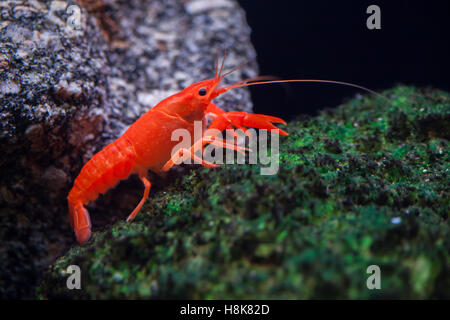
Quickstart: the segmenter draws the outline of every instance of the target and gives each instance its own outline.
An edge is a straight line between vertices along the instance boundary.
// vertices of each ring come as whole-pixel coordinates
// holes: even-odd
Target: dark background
[[[257,51],[260,74],[277,76],[284,79],[309,78],[339,80],[355,83],[379,91],[385,90],[397,84],[435,87],[450,91],[449,73],[450,11],[450,1],[446,0],[415,1],[409,0],[368,1],[294,0],[238,0],[242,7],[246,10],[248,23],[252,29],[252,41]],[[281,116],[289,119],[299,114],[316,114],[318,110],[328,107],[334,107],[362,90],[327,84],[297,84],[255,86],[251,88],[255,112]],[[366,26],[366,21],[369,16],[366,11],[370,4],[377,4],[381,10],[381,30],[369,30]]]

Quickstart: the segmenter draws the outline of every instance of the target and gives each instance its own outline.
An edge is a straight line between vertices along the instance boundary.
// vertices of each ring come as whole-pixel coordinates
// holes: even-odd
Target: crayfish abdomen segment
[[[130,174],[134,173],[135,165],[135,156],[133,148],[131,144],[126,137],[121,137],[96,154],[84,165],[73,186],[68,196],[68,203],[70,215],[70,221],[79,242],[85,242],[90,236],[90,219],[87,211],[83,206],[97,198],[99,194],[104,193],[110,188],[116,185],[119,181],[127,178]]]
[[[120,180],[125,179],[132,173],[134,166],[135,158],[132,146],[125,137],[121,137],[93,156],[85,165],[76,179],[72,190],[69,194],[70,199],[73,191],[78,193],[78,197],[84,198],[89,201],[95,200],[99,194],[106,192],[110,188],[116,185]],[[77,188],[78,190],[73,190]]]

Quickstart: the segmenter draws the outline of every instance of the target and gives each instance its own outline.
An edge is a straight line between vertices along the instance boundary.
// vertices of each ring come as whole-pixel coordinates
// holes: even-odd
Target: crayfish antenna
[[[254,82],[254,77],[249,79],[241,81],[227,87],[221,89],[222,93],[231,89],[256,85],[268,84],[279,83],[292,83],[296,82],[309,83],[323,83],[336,84],[341,85],[348,86],[360,89],[378,96],[384,99],[390,103],[390,99],[383,95],[375,91],[365,87],[355,84],[347,82],[331,80],[313,79],[302,79],[280,80],[259,81]]]

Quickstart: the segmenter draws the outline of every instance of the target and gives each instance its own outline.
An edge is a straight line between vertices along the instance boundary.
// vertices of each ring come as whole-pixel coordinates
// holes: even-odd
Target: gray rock
[[[75,241],[69,226],[65,198],[82,165],[96,152],[115,139],[142,114],[162,99],[190,84],[214,76],[216,52],[228,51],[227,69],[248,61],[247,65],[229,77],[231,82],[256,75],[257,69],[254,49],[251,44],[244,13],[234,0],[195,0],[111,1],[103,0],[57,1],[30,0],[26,1],[1,1],[0,6],[0,147],[2,154],[0,161],[0,230],[1,248],[0,297],[17,298],[34,296],[33,286],[37,283],[40,271]],[[228,110],[252,110],[249,92],[240,88],[220,97],[216,103]]]

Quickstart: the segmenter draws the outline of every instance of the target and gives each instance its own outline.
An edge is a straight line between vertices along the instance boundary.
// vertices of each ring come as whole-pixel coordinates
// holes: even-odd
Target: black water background
[[[299,78],[313,78],[338,80],[352,82],[380,91],[400,83],[424,87],[429,86],[450,91],[449,70],[450,44],[450,0],[420,1],[407,0],[367,1],[241,0],[240,4],[246,10],[248,22],[252,29],[252,41],[257,51],[260,74],[273,75],[286,79]],[[299,114],[315,114],[319,109],[335,106],[361,91],[351,88],[325,84],[290,84],[286,85],[269,85],[254,87],[251,90],[256,112],[281,116],[288,119]],[[366,26],[366,21],[369,16],[365,11],[370,4],[377,4],[381,10],[381,30],[369,30]]]

